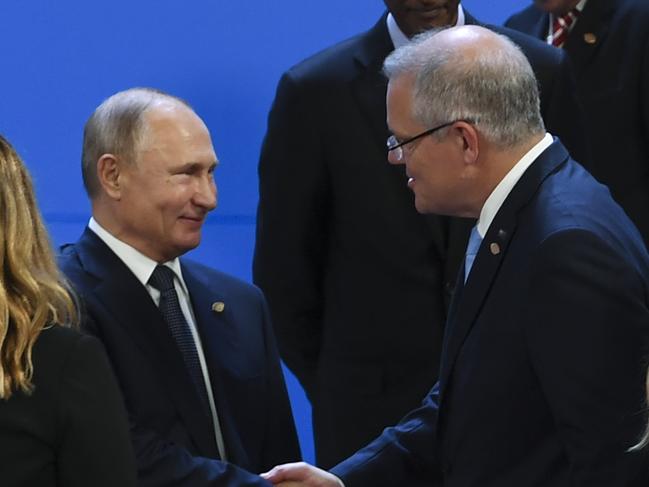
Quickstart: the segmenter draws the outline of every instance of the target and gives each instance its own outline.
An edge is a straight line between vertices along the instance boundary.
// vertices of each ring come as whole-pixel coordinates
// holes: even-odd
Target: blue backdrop
[[[76,240],[89,218],[89,208],[80,177],[80,153],[83,123],[98,104],[116,91],[135,86],[152,86],[187,99],[209,126],[221,164],[218,169],[219,207],[207,221],[202,246],[192,253],[194,258],[250,281],[257,193],[257,159],[277,81],[284,70],[314,52],[370,27],[384,10],[381,0],[255,0],[251,1],[199,0],[120,0],[85,2],[78,0],[4,0],[0,5],[0,43],[3,47],[0,105],[0,131],[14,144],[32,172],[42,210],[56,245]],[[294,378],[286,374],[305,460],[313,460],[309,406]],[[522,0],[479,1],[464,0],[462,5],[483,22],[502,23],[507,16],[530,2]]]

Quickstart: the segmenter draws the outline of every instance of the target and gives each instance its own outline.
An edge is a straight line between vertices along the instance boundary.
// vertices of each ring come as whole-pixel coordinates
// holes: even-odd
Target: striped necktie
[[[571,28],[579,15],[579,11],[575,8],[561,16],[554,16],[554,19],[552,27],[552,32],[549,41],[554,47],[562,48],[567,38]]]

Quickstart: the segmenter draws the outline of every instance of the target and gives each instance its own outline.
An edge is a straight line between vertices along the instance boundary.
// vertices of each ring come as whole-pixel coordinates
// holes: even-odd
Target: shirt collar
[[[131,246],[115,237],[105,229],[91,216],[88,226],[122,261],[143,285],[147,287],[149,279],[158,263]],[[185,293],[187,293],[187,289],[182,274],[179,257],[161,264],[170,268],[178,279]]]
[[[398,26],[392,14],[389,12],[386,21],[389,34],[395,49],[397,49],[409,43],[410,39],[404,34]],[[461,4],[458,4],[458,12],[456,26],[461,26],[465,24],[465,15]]]
[[[485,202],[481,211],[477,224],[477,228],[478,232],[483,239],[486,234],[488,229],[503,203],[511,191],[530,165],[532,164],[543,151],[553,143],[553,137],[547,132],[543,139],[528,151],[510,170],[491,193]]]

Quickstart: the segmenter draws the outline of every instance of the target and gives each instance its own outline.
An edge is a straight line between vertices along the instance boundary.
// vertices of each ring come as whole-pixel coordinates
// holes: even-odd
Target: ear
[[[121,190],[120,179],[122,175],[122,163],[118,156],[111,154],[104,154],[97,160],[97,176],[99,184],[107,196],[112,199],[119,200],[121,197]]]
[[[461,121],[456,123],[455,129],[457,130],[460,136],[459,142],[462,146],[462,150],[464,161],[466,165],[474,165],[478,159],[480,146],[478,133],[474,126],[467,122]]]

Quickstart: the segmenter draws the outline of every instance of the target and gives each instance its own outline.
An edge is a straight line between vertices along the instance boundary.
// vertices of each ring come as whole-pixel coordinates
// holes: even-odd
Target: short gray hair
[[[482,133],[486,139],[502,148],[514,147],[532,136],[546,131],[540,113],[538,85],[533,71],[526,57],[518,47],[506,37],[492,32],[494,36],[500,38],[501,49],[480,49],[468,56],[447,44],[430,41],[444,29],[437,29],[415,37],[411,43],[394,51],[384,62],[384,73],[391,79],[408,74],[414,76],[414,87],[412,105],[412,115],[420,122],[430,127],[457,120],[471,121]]]
[[[128,163],[134,163],[136,156],[136,151],[144,135],[143,115],[155,103],[164,101],[181,104],[191,108],[186,101],[156,89],[148,88],[132,88],[112,95],[99,105],[84,126],[82,157],[82,174],[84,186],[91,200],[99,194],[99,182],[97,174],[97,162],[103,154],[112,154],[121,158]]]

